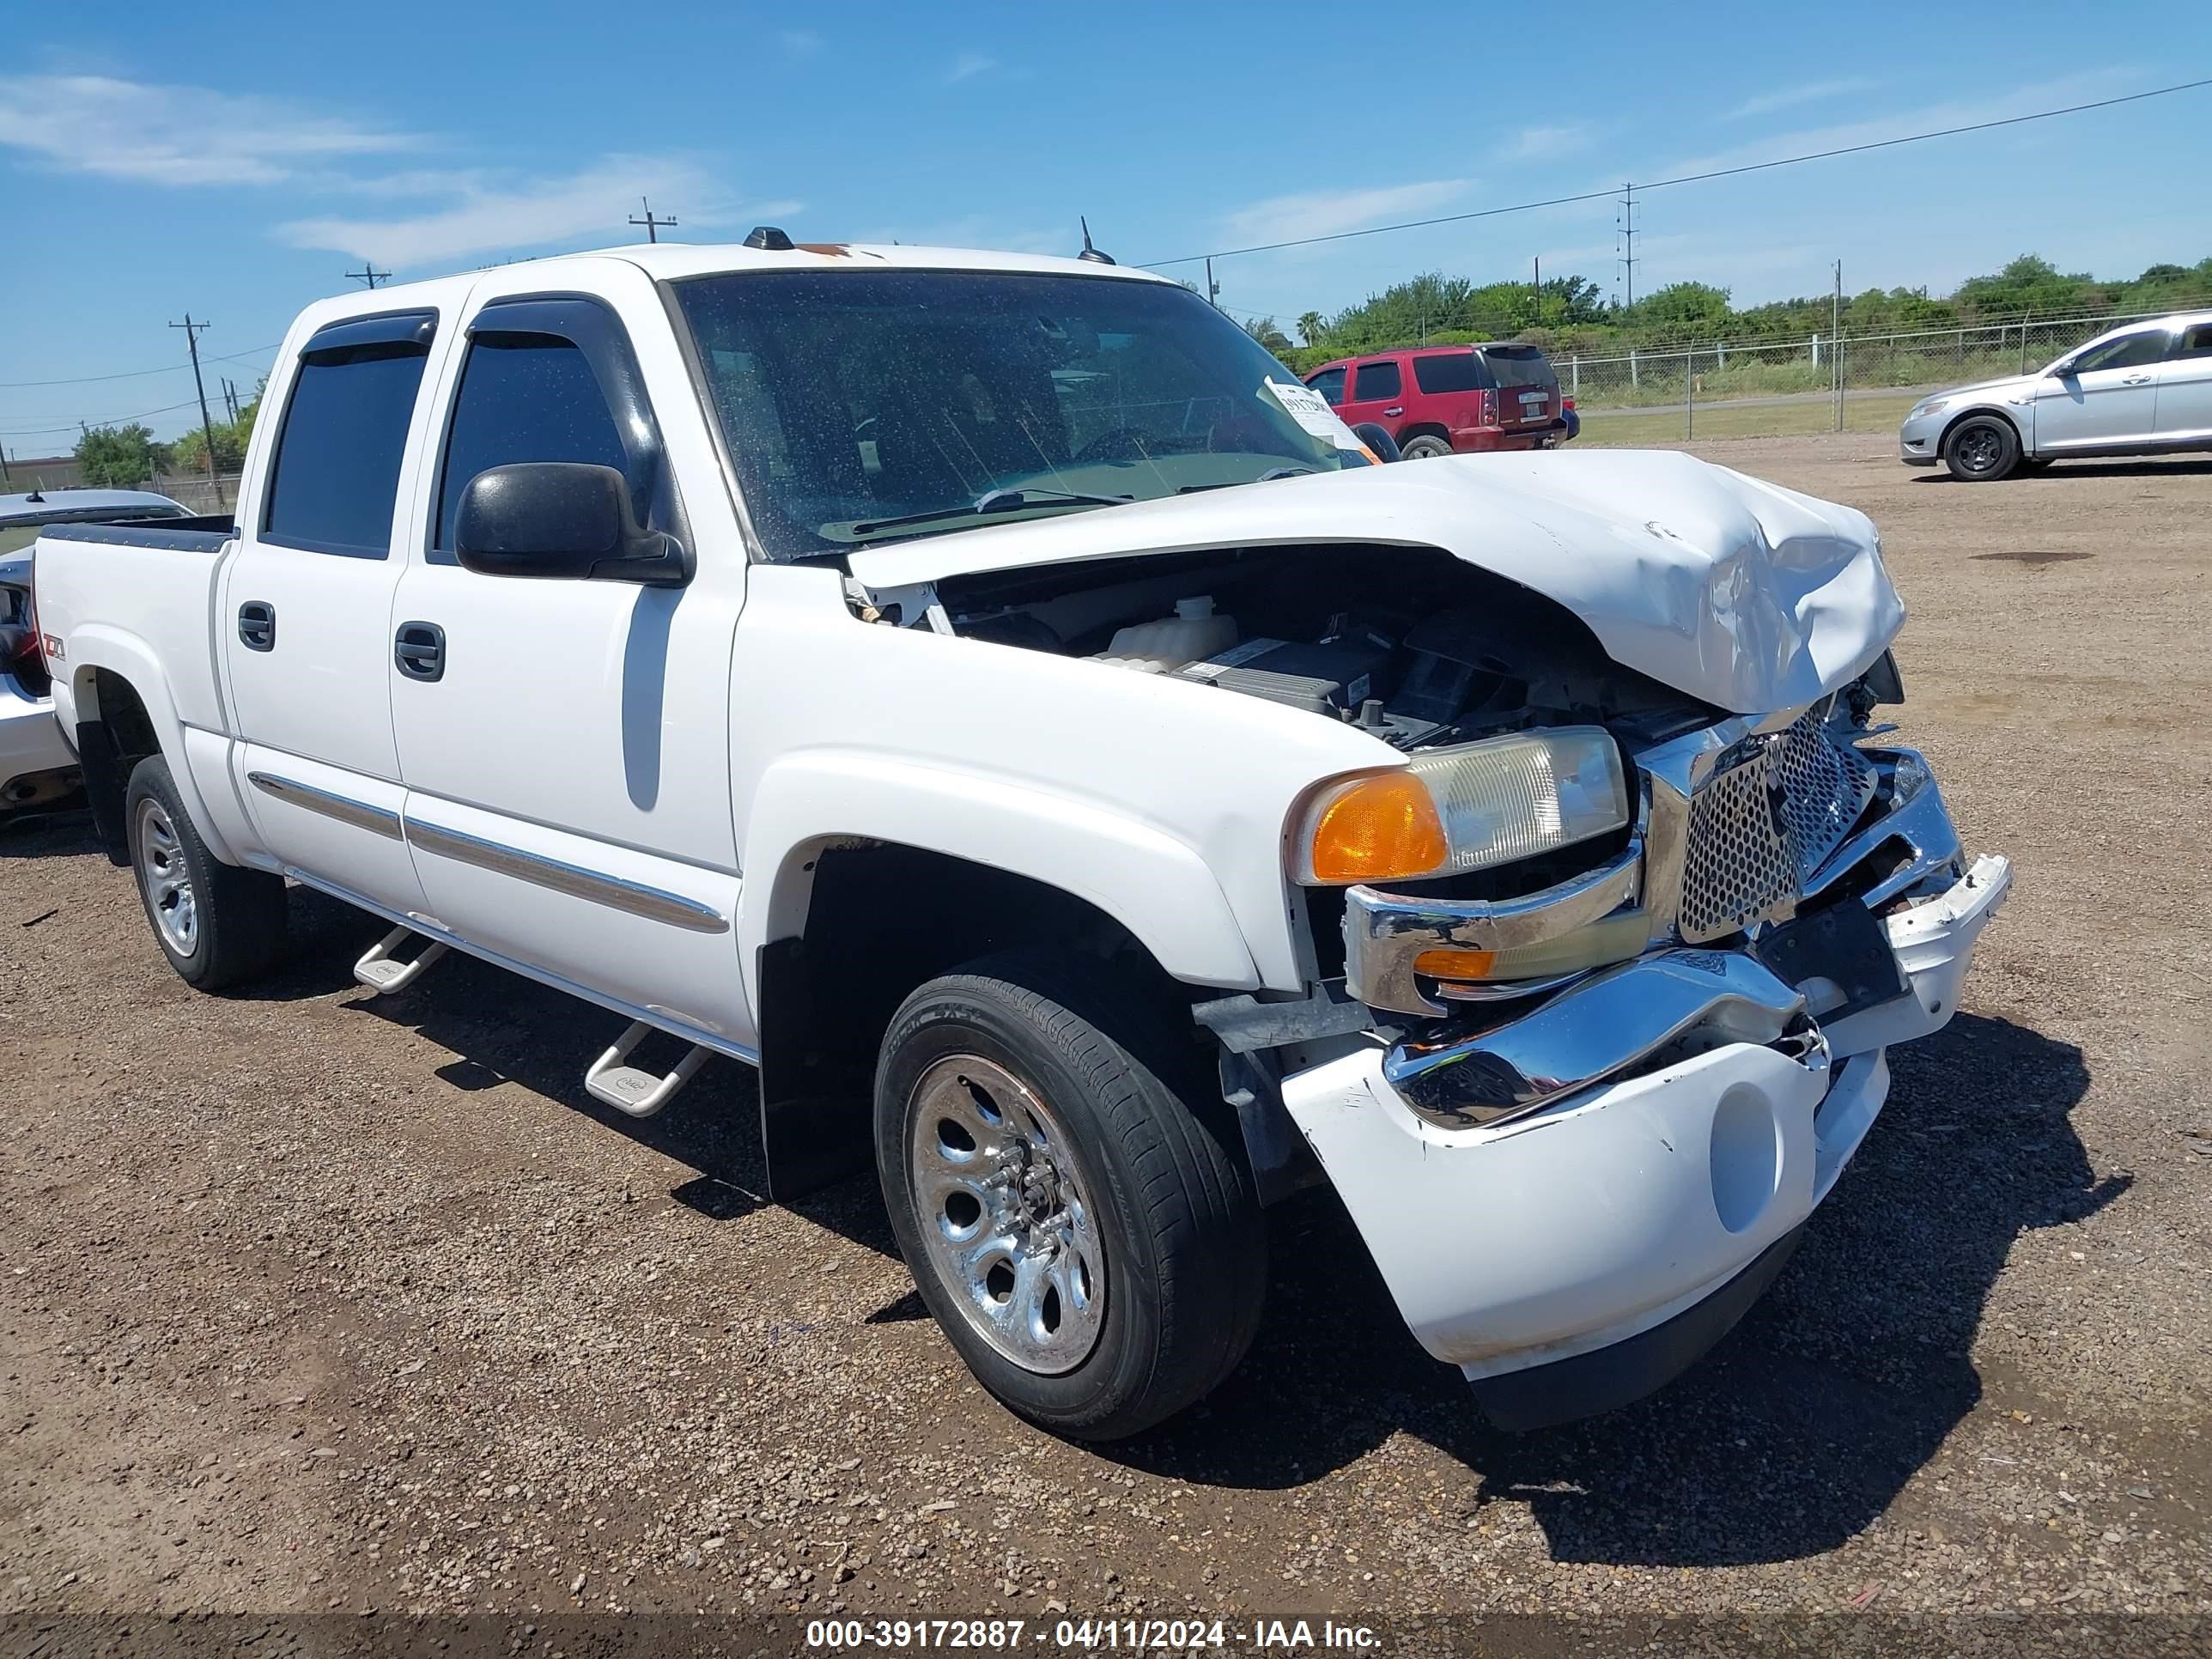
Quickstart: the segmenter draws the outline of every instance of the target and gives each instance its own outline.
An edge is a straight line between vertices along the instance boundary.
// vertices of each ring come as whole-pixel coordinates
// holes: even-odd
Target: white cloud
[[[1725,112],[1723,119],[1740,119],[1855,93],[1873,90],[1880,84],[1869,77],[1854,76],[1819,81],[1783,88],[1753,97]]]
[[[1501,153],[1506,159],[1520,161],[1538,160],[1584,149],[1595,135],[1593,128],[1585,123],[1553,125],[1538,125],[1522,129]]]
[[[420,147],[415,135],[378,128],[283,98],[227,94],[191,86],[155,84],[95,75],[38,75],[0,77],[0,145],[31,151],[58,169],[172,185],[270,185],[298,176],[304,163],[346,156],[388,154]]]
[[[1369,189],[1291,194],[1268,198],[1232,212],[1222,221],[1225,240],[1238,246],[1262,245],[1341,233],[1449,205],[1472,188],[1473,179],[1444,179]]]
[[[975,52],[963,52],[957,56],[945,75],[945,84],[955,84],[988,72],[999,67],[999,59]]]
[[[823,38],[818,32],[809,29],[792,29],[779,32],[777,38],[785,52],[794,58],[810,56],[822,50],[825,43]]]
[[[738,210],[720,181],[692,161],[666,157],[612,155],[573,174],[494,185],[472,172],[447,175],[444,188],[423,192],[449,196],[452,204],[410,216],[382,220],[330,216],[297,221],[278,227],[279,237],[295,246],[331,249],[399,269],[458,263],[469,255],[516,253],[557,245],[607,246],[636,240],[626,222],[641,196],[654,198],[656,212],[673,212],[684,228],[724,223]],[[755,210],[770,216],[797,211],[797,203],[775,203]]]

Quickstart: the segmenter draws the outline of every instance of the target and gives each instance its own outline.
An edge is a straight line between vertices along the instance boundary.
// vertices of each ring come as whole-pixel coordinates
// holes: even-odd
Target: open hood
[[[1432,546],[1559,601],[1583,618],[1613,660],[1731,713],[1759,714],[1803,705],[1850,683],[1882,653],[1901,626],[1905,610],[1881,562],[1877,533],[1863,513],[1798,494],[1674,452],[1525,452],[1424,461],[1281,480],[852,551],[849,569],[877,592],[954,576],[1059,562],[1231,547],[1335,543]]]

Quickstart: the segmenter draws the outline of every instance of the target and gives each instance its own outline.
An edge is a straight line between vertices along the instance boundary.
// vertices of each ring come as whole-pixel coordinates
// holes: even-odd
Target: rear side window
[[[2212,356],[2212,324],[2201,324],[2189,326],[2182,331],[2170,356],[2174,358],[2194,358]]]
[[[348,556],[384,558],[389,554],[397,486],[434,319],[422,313],[332,325],[311,338],[294,380],[278,440],[261,527],[262,540],[289,547]]]
[[[1540,351],[1532,347],[1515,348],[1487,348],[1481,354],[1498,387],[1508,390],[1534,388],[1555,389],[1558,384],[1554,372]]]
[[[1482,389],[1485,383],[1480,362],[1475,354],[1470,351],[1441,355],[1417,356],[1413,360],[1416,383],[1423,393],[1455,393]]]
[[[1343,365],[1320,372],[1307,382],[1310,388],[1318,392],[1332,405],[1341,404],[1345,399],[1345,384],[1347,370]]]
[[[1402,381],[1400,366],[1395,360],[1358,365],[1354,379],[1353,401],[1395,398],[1401,393]]]
[[[434,551],[450,556],[461,496],[477,473],[501,465],[529,462],[586,463],[625,470],[626,458],[614,417],[583,350],[568,339],[540,333],[486,333],[471,340],[454,405],[442,471]]]

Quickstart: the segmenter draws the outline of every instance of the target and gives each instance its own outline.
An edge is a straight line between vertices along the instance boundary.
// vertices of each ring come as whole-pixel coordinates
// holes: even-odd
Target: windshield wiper
[[[1204,492],[1224,488],[1237,487],[1243,482],[1267,482],[1295,477],[1312,475],[1316,470],[1310,467],[1297,465],[1287,465],[1270,469],[1250,481],[1228,481],[1182,486],[1177,489],[1177,495]]]
[[[1035,488],[1020,487],[988,489],[969,504],[855,523],[850,528],[855,538],[867,536],[879,531],[1006,511],[1032,505],[1119,505],[1133,503],[1136,497]]]

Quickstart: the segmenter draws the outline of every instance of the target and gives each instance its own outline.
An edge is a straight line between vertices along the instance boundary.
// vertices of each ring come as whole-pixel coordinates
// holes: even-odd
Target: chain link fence
[[[1896,425],[1919,396],[1949,386],[2029,373],[2116,325],[2171,313],[2160,312],[2029,319],[1935,330],[1808,336],[1785,341],[1672,344],[1604,356],[1553,352],[1553,360],[1563,391],[1577,403],[1585,442],[1632,444],[1700,438],[1789,435],[1820,431],[1880,430]]]
[[[221,475],[213,482],[204,473],[187,476],[156,476],[144,488],[178,501],[196,514],[228,514],[234,510],[238,500],[240,474]]]

